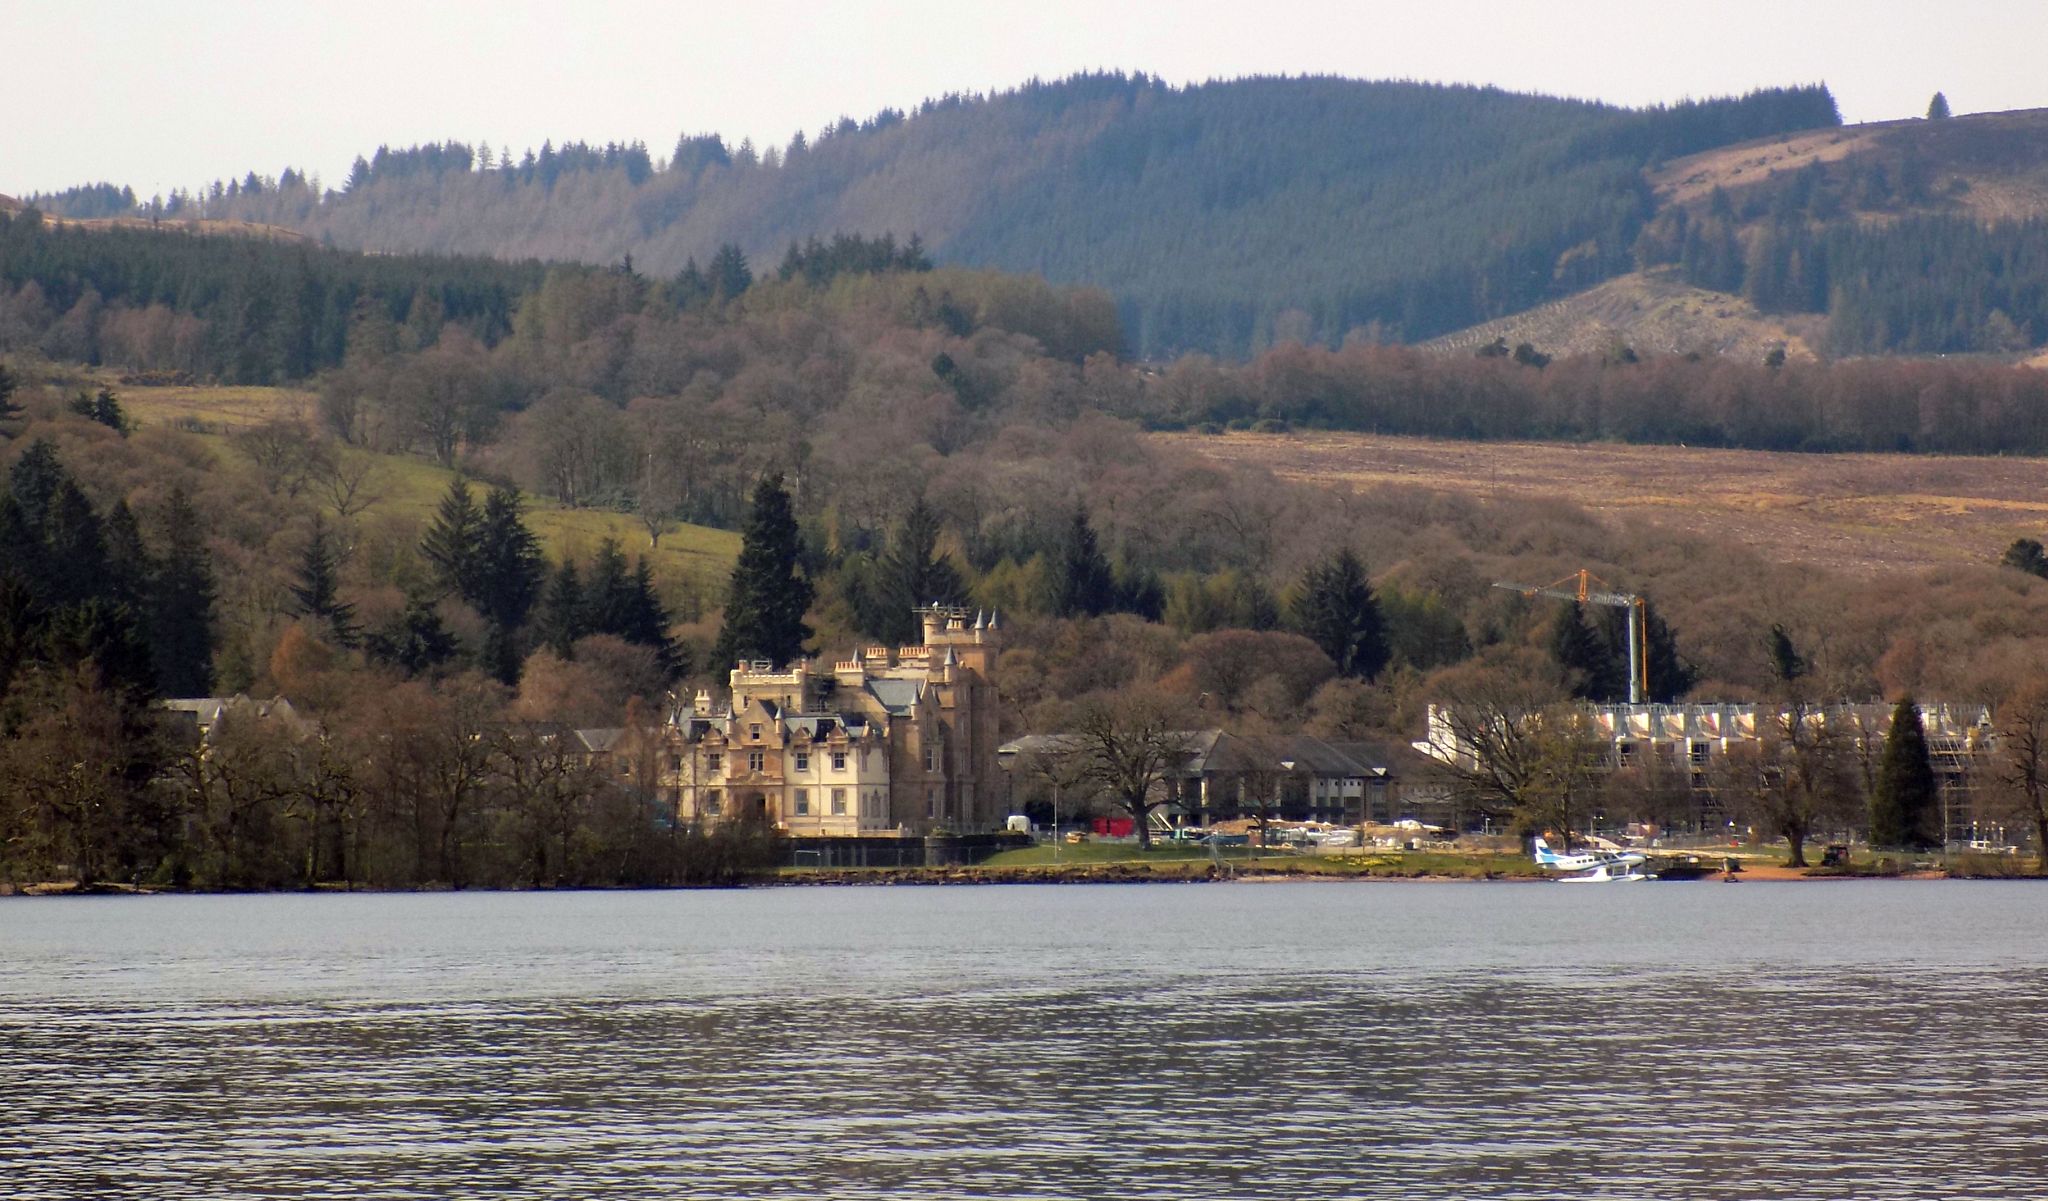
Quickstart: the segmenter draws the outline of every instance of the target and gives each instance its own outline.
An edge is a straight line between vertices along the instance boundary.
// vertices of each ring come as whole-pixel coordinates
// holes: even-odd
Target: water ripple
[[[0,1194],[31,1200],[122,1194],[252,1198],[1484,1197],[1519,1198],[2038,1197],[2048,1118],[2036,1085],[2048,1063],[2048,958],[2039,940],[2048,892],[2020,887],[1661,888],[1591,900],[1538,889],[1267,886],[454,897],[215,898],[0,904],[0,1088],[8,1097]]]

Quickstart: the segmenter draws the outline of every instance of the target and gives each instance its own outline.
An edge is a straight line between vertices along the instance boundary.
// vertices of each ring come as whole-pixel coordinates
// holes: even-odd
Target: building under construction
[[[1714,764],[1734,746],[1762,741],[1782,729],[1794,710],[1771,704],[1697,703],[1693,704],[1587,704],[1581,707],[1593,735],[1610,748],[1609,765],[1619,770],[1655,761],[1683,771],[1698,802],[1695,811],[1703,825],[1719,811],[1713,799]],[[1969,842],[1990,822],[1979,811],[1975,780],[1992,746],[1993,725],[1986,705],[1924,704],[1919,706],[1930,758],[1940,792],[1943,820],[1949,842]],[[1887,704],[1839,704],[1806,707],[1802,717],[1839,737],[1853,755],[1874,765],[1890,728],[1893,708]],[[1458,735],[1458,725],[1442,706],[1429,706],[1426,737],[1413,745],[1436,762],[1467,769],[1476,763],[1477,750]]]

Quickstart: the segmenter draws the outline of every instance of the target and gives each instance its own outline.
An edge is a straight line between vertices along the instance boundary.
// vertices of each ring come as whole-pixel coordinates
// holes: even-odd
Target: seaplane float
[[[1533,842],[1533,857],[1536,864],[1556,874],[1550,877],[1562,883],[1600,883],[1644,881],[1654,879],[1654,875],[1641,871],[1647,857],[1635,851],[1593,851],[1575,854],[1559,854],[1550,847],[1545,839],[1539,836]]]

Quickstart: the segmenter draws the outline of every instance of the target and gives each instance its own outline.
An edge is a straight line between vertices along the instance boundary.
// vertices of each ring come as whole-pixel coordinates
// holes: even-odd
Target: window
[[[756,750],[748,752],[747,759],[749,773],[759,773],[764,770],[765,760],[764,752]]]
[[[716,773],[721,770],[722,760],[722,755],[718,753],[708,753],[706,757],[706,768],[708,773]]]
[[[832,759],[832,770],[836,772],[842,772],[846,770],[847,762],[847,755],[843,752],[834,752],[831,757]]]
[[[720,791],[715,789],[705,791],[702,809],[703,813],[709,816],[718,816],[721,810],[721,800]]]
[[[924,770],[929,773],[937,771],[937,747],[927,744],[923,750]]]
[[[805,752],[797,752],[794,757],[794,771],[801,773],[808,772],[810,768],[810,755]]]
[[[671,772],[681,772],[683,764],[683,757],[679,754],[670,754],[668,757],[668,770]]]
[[[834,816],[847,814],[847,791],[843,788],[833,788],[831,792],[831,812]]]
[[[810,815],[808,790],[799,788],[794,791],[794,811],[798,816]]]
[[[762,737],[762,727],[758,724],[751,724],[749,727],[749,737],[751,741],[760,741]]]
[[[934,819],[937,815],[936,790],[928,789],[927,796],[927,819]]]

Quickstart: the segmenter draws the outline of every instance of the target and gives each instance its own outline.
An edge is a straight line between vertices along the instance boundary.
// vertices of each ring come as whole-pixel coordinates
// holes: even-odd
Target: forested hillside
[[[760,277],[732,245],[673,281],[618,268],[548,268],[389,258],[174,233],[64,230],[17,215],[0,235],[38,268],[0,302],[0,880],[151,879],[222,886],[648,881],[708,878],[654,845],[646,793],[562,750],[564,731],[650,722],[668,693],[718,683],[742,587],[658,573],[653,561],[688,522],[750,529],[767,507],[783,513],[807,648],[824,655],[903,638],[910,603],[937,599],[1002,610],[1007,643],[997,671],[1010,729],[1066,729],[1092,706],[1162,703],[1228,728],[1409,739],[1427,702],[1476,678],[1510,681],[1539,699],[1614,695],[1619,627],[1489,587],[1490,580],[1550,580],[1582,567],[1651,598],[1655,694],[1724,698],[1898,694],[1973,700],[2048,661],[2048,583],[1998,562],[1999,546],[1933,575],[1852,579],[1644,521],[1603,521],[1565,503],[1485,502],[1415,484],[1354,493],[1289,482],[1146,439],[1141,424],[1444,424],[1453,432],[1771,441],[1998,431],[2016,441],[2045,438],[2040,373],[1982,363],[1748,364],[1506,354],[1447,358],[1404,347],[1277,348],[1243,366],[1192,357],[1162,373],[1121,361],[1115,307],[1101,291],[924,262],[917,248],[878,239],[818,241]],[[266,415],[245,388],[236,427],[137,417],[122,393],[152,387],[162,346],[120,332],[145,319],[185,333],[194,374],[241,372],[240,342],[284,345],[296,323],[340,305],[223,305],[251,276],[299,282],[278,296],[333,296],[356,280],[337,354]],[[205,753],[164,738],[155,698],[204,690],[286,696],[307,721],[240,735]],[[508,317],[438,299],[467,272],[504,290]],[[593,542],[541,538],[539,501],[607,532]],[[1628,787],[1609,811],[1638,815],[1650,792]],[[409,494],[421,472],[438,480],[432,509]]]
[[[663,160],[641,145],[544,145],[536,152],[457,143],[379,150],[328,189],[296,170],[216,184],[202,193],[143,202],[107,184],[34,200],[55,213],[198,213],[289,226],[343,247],[621,263],[667,278],[733,242],[757,263],[778,261],[791,242],[832,232],[919,237],[936,262],[999,268],[1103,287],[1115,295],[1133,353],[1153,359],[1192,349],[1237,357],[1289,338],[1335,345],[1351,335],[1416,340],[1521,309],[1628,269],[1637,234],[1654,209],[1643,169],[1707,147],[1839,122],[1824,87],[1781,89],[1740,98],[1636,110],[1477,88],[1319,78],[1259,78],[1175,88],[1143,75],[1106,74],[1036,84],[984,97],[950,96],[857,122],[846,118],[782,147],[729,146],[714,135],[683,136]]]
[[[1636,297],[1669,289],[1668,276],[1724,299],[1698,307],[1700,320],[1674,324],[1649,304],[1627,314],[1589,295],[1441,339],[1441,347],[1468,349],[1499,337],[1552,353],[1586,348],[1584,326],[1560,328],[1558,316],[1606,317],[1607,338],[1639,348],[1726,351],[1732,345],[1757,358],[1754,333],[1729,328],[1739,309],[1755,328],[1777,320],[1779,343],[1833,355],[1978,353],[2010,356],[2048,343],[2048,110],[1879,124],[1729,146],[1673,162],[1650,175],[1658,210],[1638,235],[1633,255],[1641,274],[1623,279],[1610,292]]]

